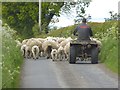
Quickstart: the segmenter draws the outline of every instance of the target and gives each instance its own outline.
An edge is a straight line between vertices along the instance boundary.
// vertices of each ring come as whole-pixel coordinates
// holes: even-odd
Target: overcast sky
[[[86,13],[91,15],[92,17],[91,21],[94,22],[104,22],[104,18],[109,18],[110,16],[109,11],[113,11],[117,13],[118,11],[118,3],[120,0],[92,0],[92,1],[86,11]],[[69,16],[65,15],[61,15],[59,18],[59,22],[54,25],[55,26],[59,27],[63,27],[71,25],[75,24],[74,23],[74,18],[76,14],[75,15],[75,10],[73,10],[73,11]]]

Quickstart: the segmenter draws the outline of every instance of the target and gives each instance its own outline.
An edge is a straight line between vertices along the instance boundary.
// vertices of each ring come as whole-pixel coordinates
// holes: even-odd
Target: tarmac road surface
[[[67,61],[54,61],[54,62],[50,59],[46,59],[43,57],[37,60],[29,59],[24,60],[24,63],[22,67],[21,76],[21,83],[20,88],[118,88],[118,78],[116,74],[109,74],[111,73],[106,70],[108,69],[104,69],[102,65],[100,64],[91,64],[88,62],[86,63],[82,62],[78,62],[78,64],[69,64],[69,62]]]

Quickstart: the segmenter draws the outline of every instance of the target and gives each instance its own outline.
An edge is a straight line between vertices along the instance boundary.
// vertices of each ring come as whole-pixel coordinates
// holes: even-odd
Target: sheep
[[[36,40],[40,41],[42,43],[46,40],[42,38],[36,38]]]
[[[45,40],[51,41],[53,37],[52,37],[48,36],[50,37],[45,38]]]
[[[46,54],[47,58],[47,59],[51,57],[51,53],[52,49],[58,49],[58,46],[56,42],[55,41],[48,40],[44,41],[44,43],[42,45],[43,51],[44,49],[44,54]]]
[[[64,58],[65,60],[65,54],[64,49],[61,45],[58,49],[58,58],[61,62]]]
[[[31,48],[30,46],[26,46],[25,51],[25,58],[31,58],[32,57],[32,53]]]
[[[48,58],[46,59],[51,58],[54,60],[52,61],[57,60],[58,57],[60,59],[58,60],[66,59],[64,58],[68,59],[69,54],[70,42],[72,39],[71,37],[66,38],[60,37],[48,37],[44,39],[42,38],[36,38],[24,39],[21,44],[21,50],[23,54],[24,57],[27,58],[31,58],[33,56],[34,59],[36,59],[39,57],[37,56],[36,58],[35,54],[37,54],[33,52],[35,50],[33,49],[39,48],[39,56],[43,56],[44,55]],[[18,44],[19,46],[20,44],[20,42],[16,41]],[[56,55],[55,53],[56,51]],[[32,54],[34,53],[34,55]]]
[[[99,52],[100,52],[102,45],[101,41],[100,41],[95,38],[90,38],[91,40],[96,42],[98,45]]]
[[[60,46],[65,47],[66,44],[72,40],[71,36],[70,38],[69,36],[68,38],[60,43]]]
[[[70,42],[69,42],[65,45],[64,50],[66,58],[67,61],[69,59],[70,49]]]
[[[32,48],[33,59],[35,59],[35,60],[39,58],[39,47],[36,45],[35,44]]]
[[[39,55],[41,58],[43,50],[42,47],[42,41],[38,39],[35,39],[35,46],[36,44],[39,48]]]
[[[29,59],[32,55],[32,51],[31,51],[33,46],[36,45],[38,45],[39,47],[40,43],[39,44],[37,40],[34,39],[36,38],[32,38],[28,40],[26,44],[27,45],[26,54],[26,55]],[[43,45],[41,45],[41,46],[42,46]]]
[[[65,40],[65,38],[57,38],[57,41],[60,45],[61,42]]]
[[[57,49],[52,49],[51,53],[51,57],[53,61],[57,60],[57,53],[58,55]]]
[[[22,41],[22,45],[26,44],[29,39],[25,39]]]
[[[27,46],[26,44],[22,45],[21,48],[22,55],[25,59],[26,55],[25,57],[26,53],[25,55],[25,50]]]

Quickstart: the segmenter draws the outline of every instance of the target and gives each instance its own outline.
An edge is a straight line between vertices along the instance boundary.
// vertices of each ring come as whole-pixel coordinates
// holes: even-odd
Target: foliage
[[[76,7],[76,13],[79,15],[76,17],[81,17],[82,15],[82,18],[85,14],[85,10],[87,6],[88,7],[90,3],[88,2],[81,2],[81,0],[76,1],[78,2],[68,2],[70,1],[66,2],[42,2],[41,5],[42,12],[41,13],[41,27],[42,29],[41,30],[45,31],[46,35],[48,32],[48,26],[51,21],[51,20],[53,17],[54,16],[60,16],[61,13],[70,14],[70,11],[72,7]],[[77,23],[77,18],[76,21]]]
[[[14,41],[12,34],[13,36],[15,32],[7,26],[5,27],[3,27],[3,28],[0,32],[2,32],[2,39],[3,37],[2,44],[2,88],[18,88],[20,83],[19,84],[20,80],[20,76],[18,75],[20,75],[20,71],[21,65],[23,61],[23,59],[22,55],[20,51],[20,48],[15,46],[17,45],[16,44],[15,39]]]
[[[65,27],[55,30],[57,29],[53,30],[53,29],[47,34],[43,34],[36,36],[39,37],[43,37],[44,38],[48,36],[59,37],[67,37],[72,36],[72,33],[75,27],[74,25],[72,26]],[[73,37],[74,37],[74,36],[73,35]]]
[[[87,23],[89,24],[89,27],[90,25],[93,31],[94,36],[96,34],[102,35],[98,33],[102,33],[106,32],[107,29],[114,26],[115,27],[117,27],[117,22],[115,21],[110,22],[112,21],[110,21],[106,21],[108,22],[100,23],[95,22],[91,22]]]
[[[87,19],[86,15],[87,16],[86,12],[86,8],[88,8],[90,4],[90,2],[84,2],[80,0],[77,0],[76,5],[76,11],[77,15],[75,19],[74,20],[77,25],[78,22],[79,24],[81,20],[84,16],[84,19],[86,17]],[[88,20],[90,16],[91,17],[89,14],[88,18]]]
[[[120,13],[118,14],[119,13],[114,13],[114,11],[109,11],[110,17],[111,18],[105,18],[104,17],[105,21],[118,20],[119,19],[120,21]]]
[[[39,23],[37,23],[33,26],[32,31],[34,36],[38,36],[40,32],[40,30]]]
[[[51,21],[52,23],[52,20],[53,16],[57,16],[57,17],[61,15],[59,14],[63,12],[65,13],[69,13],[70,10],[73,5],[71,2],[41,2],[41,30],[39,33],[38,30],[33,30],[33,26],[34,27],[36,23],[39,23],[39,3],[37,2],[2,2],[2,17],[3,15],[2,19],[3,23],[7,23],[10,27],[17,31],[18,36],[22,38],[22,39],[27,38],[35,37],[33,36],[36,35],[43,33],[48,33],[49,28],[48,26]],[[76,3],[74,3],[74,7],[75,6],[77,5],[77,9],[76,9],[80,16],[80,11],[84,13],[85,13],[85,8],[89,6],[89,4],[79,1]]]
[[[116,27],[116,25],[109,27],[106,32],[102,33],[99,34],[101,35],[97,34],[96,33],[96,37],[102,36],[102,38],[98,38],[101,40],[103,45],[101,51],[100,56],[101,62],[102,62],[109,68],[113,71],[118,73],[118,38],[117,40],[118,35],[118,31]]]
[[[2,3],[0,1],[0,21],[2,18]]]
[[[39,3],[37,2],[3,2],[2,5],[2,19],[3,19],[2,21],[6,23],[12,28],[16,30],[19,36],[23,36],[23,38],[27,38],[26,37],[28,38],[33,36],[32,28],[34,25],[34,24],[38,22],[39,12]]]
[[[0,88],[1,90],[2,88],[2,33],[0,29]],[[0,28],[1,28],[1,22],[0,24]]]
[[[94,36],[95,38],[97,34],[99,35],[99,38],[102,38],[102,34],[99,34],[99,33],[103,33],[106,32],[107,29],[111,26],[112,27],[113,26],[117,27],[117,22],[115,21],[111,21],[113,22],[110,21],[102,23],[92,22],[88,22],[88,25],[91,26]],[[75,37],[71,34],[73,34],[73,30],[76,28],[77,24],[75,25],[74,25],[62,28],[56,30],[52,30],[47,34],[43,35],[45,34],[41,35],[44,37],[49,35],[50,36],[59,36],[66,37],[70,36],[71,37]],[[41,36],[40,34],[39,36]]]
[[[44,32],[45,30],[45,33],[48,33],[48,26],[50,22],[54,15],[60,16],[59,15],[60,8],[65,4],[62,2],[41,2],[41,28]]]

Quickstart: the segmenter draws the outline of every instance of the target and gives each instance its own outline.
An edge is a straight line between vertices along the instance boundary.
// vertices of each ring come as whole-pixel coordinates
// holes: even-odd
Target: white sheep
[[[34,41],[31,39],[29,39],[26,43],[27,46],[25,50],[25,57],[27,58],[31,58],[32,56],[32,51],[31,51],[33,46],[35,45]]]
[[[35,39],[43,43],[45,40],[46,39],[41,38],[37,38]]]
[[[39,48],[39,55],[41,58],[43,50],[42,45],[42,41],[37,39],[35,39],[35,46],[36,44]]]
[[[35,59],[35,60],[39,58],[39,47],[36,45],[35,44],[32,48],[32,51],[33,59]]]
[[[25,39],[22,41],[22,45],[26,44],[29,39]]]
[[[65,45],[64,50],[66,58],[67,61],[69,59],[70,49],[70,42],[69,42]]]
[[[25,58],[31,58],[32,57],[32,53],[31,48],[30,46],[26,46],[25,51]]]
[[[27,46],[26,44],[22,45],[21,48],[22,55],[25,59],[26,55],[25,57],[26,53],[25,55],[25,50]]]
[[[57,49],[52,49],[51,53],[51,57],[53,61],[57,60],[57,53],[58,55]]]
[[[27,45],[26,52],[26,56],[29,58],[31,58],[32,54],[32,50],[31,52],[33,46],[36,45],[40,46],[39,45],[39,42],[38,44],[37,40],[34,39],[36,38],[32,38],[28,40],[26,44]],[[42,45],[41,44],[41,46],[42,46]]]
[[[58,46],[56,42],[55,41],[48,40],[44,41],[44,43],[42,45],[42,47],[44,51],[44,53],[47,57],[48,58],[52,57],[51,56],[51,53],[52,49],[58,49]]]
[[[59,44],[67,38],[59,38],[58,36],[57,41]]]
[[[58,49],[58,59],[61,61],[65,59],[65,54],[64,49],[61,45]]]
[[[66,44],[72,40],[71,36],[70,38],[69,36],[68,38],[60,43],[60,46],[65,47]]]
[[[98,44],[98,48],[100,52],[102,45],[101,41],[97,40],[99,39],[93,38],[92,37],[90,38],[93,42],[94,41]]]

